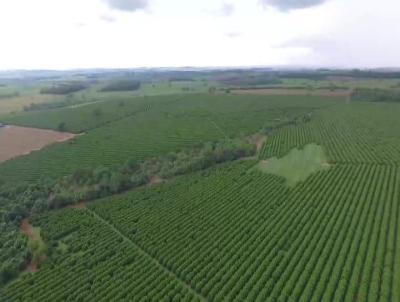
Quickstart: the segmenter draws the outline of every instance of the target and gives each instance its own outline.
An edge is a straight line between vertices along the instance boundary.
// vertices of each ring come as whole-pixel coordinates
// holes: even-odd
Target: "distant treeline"
[[[141,83],[139,81],[127,80],[122,80],[118,81],[115,81],[107,85],[100,90],[104,92],[123,91],[133,91],[137,90],[141,87]]]
[[[64,83],[56,84],[50,87],[45,87],[40,90],[41,95],[42,94],[49,94],[64,95],[79,91],[87,88],[88,87],[86,83],[80,82],[72,82],[68,83]]]
[[[0,95],[0,99],[15,97],[20,96],[20,93],[18,92],[11,92],[7,93],[1,93]]]
[[[361,78],[367,78],[388,79],[400,79],[400,72],[381,71],[377,71],[353,70],[352,71],[340,73],[334,75],[345,76],[351,76]]]
[[[26,111],[34,111],[45,110],[61,108],[65,107],[71,104],[70,102],[66,101],[57,101],[59,102],[43,103],[32,103],[23,107],[23,110]]]
[[[220,80],[224,85],[231,86],[247,86],[266,85],[277,85],[283,83],[280,79],[275,77],[271,77],[270,75],[253,75],[251,76],[238,76],[228,77],[221,80]]]
[[[359,69],[351,70],[338,70],[320,69],[322,70],[286,71],[272,72],[273,75],[282,78],[295,78],[313,80],[317,81],[321,80],[325,80],[329,77],[347,77],[362,78],[391,79],[395,79],[400,78],[400,72],[379,71],[365,70],[357,70]]]
[[[172,77],[168,79],[170,80],[168,81],[173,82],[192,82],[196,80],[192,78],[180,77]]]
[[[376,102],[400,102],[400,90],[375,89],[361,88],[359,88],[354,90],[351,96],[351,99],[355,101]]]
[[[300,85],[296,86],[254,86],[236,87],[232,87],[229,89],[240,90],[258,90],[269,89],[274,90],[272,89],[280,90],[278,89],[293,90],[317,90],[315,91],[322,90],[329,90],[333,91],[338,90],[348,90],[349,88],[350,87],[342,86],[338,86],[333,84],[331,85],[321,86],[317,87]]]

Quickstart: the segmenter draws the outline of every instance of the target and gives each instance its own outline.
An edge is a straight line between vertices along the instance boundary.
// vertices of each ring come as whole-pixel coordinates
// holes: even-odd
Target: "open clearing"
[[[296,148],[292,150],[285,156],[281,158],[277,158],[275,157],[268,160],[263,160],[255,167],[263,172],[274,174],[285,178],[288,186],[293,186],[297,183],[306,179],[312,174],[318,171],[327,169],[330,167],[323,149],[321,146],[314,144],[310,144],[305,146],[301,151]]]
[[[29,272],[36,272],[41,263],[46,259],[45,251],[46,247],[40,235],[40,228],[36,228],[32,226],[27,218],[22,220],[20,227],[22,233],[27,236],[30,248],[33,255],[31,260],[27,265],[25,270]]]
[[[55,98],[54,96],[50,95],[22,95],[24,96],[20,96],[5,98],[0,99],[0,114],[6,114],[14,112],[18,112],[23,110],[24,106],[28,106],[33,103],[35,104],[46,103],[52,102]]]
[[[312,96],[345,97],[349,96],[351,94],[351,90],[333,90],[333,91],[326,89],[309,90],[307,89],[274,89],[244,89],[232,90],[231,92],[235,94],[246,95],[283,95]]]
[[[26,155],[34,151],[42,149],[44,147],[54,143],[67,141],[75,137],[75,134],[53,131],[55,130],[47,130],[15,126],[7,126],[0,129],[0,162],[3,162],[19,156]]]

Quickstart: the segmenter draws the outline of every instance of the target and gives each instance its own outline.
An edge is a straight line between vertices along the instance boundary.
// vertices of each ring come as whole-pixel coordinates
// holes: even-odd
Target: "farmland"
[[[43,128],[57,129],[60,121],[65,121],[66,130],[74,132],[85,131],[85,135],[76,137],[73,141],[55,145],[35,153],[28,157],[21,157],[15,160],[6,162],[0,166],[0,181],[29,181],[40,176],[55,177],[65,175],[83,167],[110,166],[122,163],[129,159],[140,159],[178,150],[202,142],[228,137],[254,133],[263,128],[279,125],[288,119],[337,103],[335,98],[321,100],[318,96],[313,98],[286,96],[275,98],[264,96],[254,96],[250,97],[235,96],[191,95],[190,97],[172,96],[133,99],[132,101],[125,101],[124,106],[120,106],[119,100],[97,104],[92,104],[82,107],[23,113],[20,116],[2,120],[8,123]],[[98,109],[103,113],[98,116],[93,113]]]
[[[154,85],[142,74],[140,87],[132,91],[99,92],[100,88],[113,81],[103,79],[72,95],[76,99],[90,92],[100,97],[93,102],[86,101],[80,105],[24,111],[0,116],[2,123],[82,134],[67,142],[57,143],[30,154],[0,163],[0,207],[3,230],[1,237],[0,296],[4,301],[326,301],[400,301],[400,119],[400,102],[352,100],[346,95],[310,95],[289,87],[300,84],[295,78],[278,79],[293,93],[280,95],[234,93],[231,86],[240,82],[232,70],[225,74],[197,75],[193,81],[185,73],[171,85],[193,85],[193,90],[167,89],[168,83],[163,73]],[[323,80],[301,79],[305,83],[312,81],[347,81],[358,87],[375,83],[388,90],[399,79],[359,78],[349,78],[324,76]],[[241,74],[243,82],[251,85],[265,77],[270,83],[278,81],[271,76]],[[19,231],[21,221],[32,224],[36,242]],[[154,94],[143,96],[142,91],[152,87]],[[145,180],[136,183],[138,174]],[[208,89],[217,82],[216,91]]]

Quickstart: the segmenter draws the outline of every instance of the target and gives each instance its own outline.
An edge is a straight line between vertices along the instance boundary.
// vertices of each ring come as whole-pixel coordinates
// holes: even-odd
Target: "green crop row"
[[[58,238],[67,247],[65,251],[54,251],[53,262],[46,262],[39,272],[32,274],[25,274],[17,282],[9,284],[4,292],[0,292],[3,301],[87,301],[89,298],[94,301],[130,301],[141,299],[151,299],[155,301],[200,301],[200,297],[192,291],[178,282],[175,277],[159,266],[150,258],[92,216],[89,212],[82,210],[64,210],[41,220],[41,226],[47,229],[47,236],[59,234],[64,230],[78,225],[79,227],[64,237]]]
[[[340,300],[379,301],[398,301],[399,255],[399,219],[400,209],[398,167],[368,164],[339,164],[326,171],[317,172],[292,188],[285,187],[283,179],[252,170],[255,161],[242,161],[215,167],[192,175],[179,177],[173,181],[153,188],[143,188],[93,203],[86,209],[71,209],[45,215],[34,220],[33,224],[41,227],[43,236],[53,253],[38,273],[25,275],[5,287],[2,294],[13,301],[62,299],[72,301],[86,301],[89,297],[101,301],[147,300],[158,301],[181,301],[205,298],[214,301],[332,301]]]
[[[221,138],[252,134],[267,126],[276,125],[287,119],[331,103],[317,98],[310,99],[293,97],[268,98],[264,97],[253,97],[247,98],[232,96],[191,95],[186,97],[178,96],[161,97],[136,100],[131,100],[132,105],[127,104],[121,109],[116,102],[104,102],[102,109],[103,114],[99,118],[102,123],[96,125],[96,117],[90,113],[99,105],[93,104],[78,108],[39,112],[32,116],[32,125],[41,127],[40,123],[48,121],[50,127],[57,127],[58,122],[70,119],[74,129],[90,127],[94,128],[70,141],[50,146],[27,156],[23,156],[0,164],[0,182],[34,181],[41,177],[58,177],[70,174],[81,168],[96,168],[100,166],[110,167],[131,160],[138,160],[161,155],[195,145],[201,142],[216,140]],[[70,122],[66,121],[67,129]],[[82,123],[89,123],[85,127]],[[119,114],[124,114],[121,119]],[[148,108],[145,102],[149,102]]]
[[[291,125],[272,134],[267,141],[264,147],[262,157],[267,158],[276,156],[280,157],[284,155],[294,148],[300,148],[310,143],[316,143],[323,146],[332,162],[345,163],[400,164],[400,132],[395,130],[400,126],[398,125],[400,110],[400,106],[391,104],[359,104],[355,103],[332,107],[318,111],[312,118],[310,122],[299,125]]]

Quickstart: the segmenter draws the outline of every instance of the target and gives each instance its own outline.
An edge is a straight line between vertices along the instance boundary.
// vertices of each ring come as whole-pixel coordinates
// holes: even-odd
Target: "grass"
[[[34,227],[32,230],[32,236],[28,237],[28,244],[30,251],[31,249],[32,257],[33,261],[37,263],[41,261],[43,257],[45,257],[47,251],[47,247],[42,238],[40,233],[41,231],[40,227]]]
[[[291,150],[287,155],[281,158],[275,158],[277,157],[262,161],[256,165],[256,170],[257,169],[263,172],[273,174],[279,176],[284,177],[288,186],[292,187],[298,183],[305,180],[312,174],[318,171],[324,170],[329,168],[329,166],[327,158],[322,147],[316,144],[309,144],[300,150],[296,148]]]
[[[13,96],[2,98],[0,98],[0,115],[4,115],[7,114],[14,112],[18,112],[23,110],[24,106],[28,106],[33,103],[37,104],[42,103],[46,103],[54,101],[54,96],[48,95],[21,95],[19,96]]]

